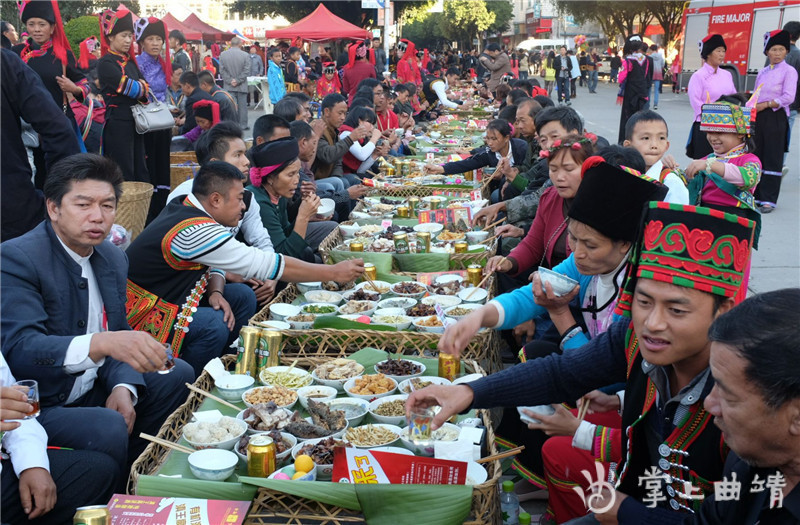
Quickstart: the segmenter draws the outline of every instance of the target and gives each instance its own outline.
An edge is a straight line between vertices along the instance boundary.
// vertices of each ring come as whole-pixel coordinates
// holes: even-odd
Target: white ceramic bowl
[[[539,276],[544,287],[545,283],[550,283],[554,293],[557,296],[567,295],[573,288],[579,284],[578,281],[549,269],[540,266],[538,269]]]
[[[244,421],[244,412],[248,409],[244,409],[237,413],[236,419],[242,421],[247,427],[247,434],[252,435],[260,433],[269,432],[269,430],[260,430],[252,428]],[[293,411],[285,409],[278,409],[284,411],[287,416],[291,417]]]
[[[267,479],[276,479],[277,475],[282,473],[287,475],[290,479],[295,475],[296,471],[293,465],[288,465],[281,468],[269,475]],[[315,464],[311,472],[308,473],[304,476],[292,481],[317,481],[318,466]]]
[[[412,318],[407,316],[404,313],[396,316],[390,316],[391,317],[403,318],[397,322],[384,322],[384,319],[389,316],[373,315],[372,320],[372,324],[375,325],[390,326],[395,328],[398,330],[404,330],[409,328],[412,322]]]
[[[338,308],[334,305],[326,303],[305,303],[300,308],[300,312],[303,314],[309,314],[318,317],[335,316],[338,312]],[[325,313],[316,313],[307,311],[310,308],[328,308],[333,306],[333,311]]]
[[[412,307],[416,305],[418,301],[410,297],[394,297],[379,301],[377,305],[379,309],[391,309],[396,308],[404,310],[408,308]]]
[[[430,382],[431,384],[442,385],[449,385],[453,384],[447,379],[436,376],[426,376],[422,377],[418,377],[420,381]],[[407,395],[411,393],[411,383],[413,378],[409,378],[400,382],[398,386],[398,393],[401,394]]]
[[[402,359],[411,362],[418,365],[418,370],[416,373],[405,375],[400,375],[388,374],[380,371],[378,366],[389,361],[387,360],[381,361],[374,366],[375,373],[384,373],[384,375],[391,378],[398,383],[407,379],[420,376],[425,373],[426,367],[423,363],[420,363],[412,360]]]
[[[485,251],[489,248],[486,245],[482,244],[469,244],[467,249],[468,253],[475,253]]]
[[[270,373],[274,373],[289,372],[295,377],[298,382],[298,386],[288,386],[285,384],[280,385],[293,390],[312,384],[313,379],[308,371],[297,367],[283,366],[275,366],[263,369],[259,375],[259,379],[262,384],[266,386],[270,386],[273,384],[269,382],[268,377]]]
[[[391,283],[386,282],[378,280],[374,280],[375,285],[380,289],[378,290],[373,290],[370,283],[367,281],[360,283],[356,286],[356,289],[360,289],[365,288],[367,292],[374,293],[376,292],[382,295],[385,294],[390,293],[391,289]]]
[[[373,315],[376,316],[392,316],[405,315],[405,308],[393,307],[391,308],[380,308],[375,311]]]
[[[315,462],[317,474],[317,480],[322,481],[330,481],[333,473],[333,464],[321,465]],[[292,448],[291,455],[294,460],[299,455],[302,448],[308,445],[312,445],[329,438],[320,438],[310,439],[299,443]]]
[[[471,303],[464,303],[445,309],[445,315],[454,319],[460,319],[470,314],[455,315],[451,312],[453,312],[459,309],[469,310],[471,314],[471,312],[481,307],[483,305]]]
[[[322,385],[312,385],[300,388],[297,391],[300,403],[307,411],[309,399],[313,399],[318,402],[335,399],[339,391],[336,388]]]
[[[307,438],[300,436],[295,435],[298,443],[305,442],[316,439],[321,439],[328,438],[332,437],[336,439],[340,439],[344,433],[349,427],[349,423],[346,423],[345,427],[337,431],[331,433],[320,438]],[[310,424],[313,424],[313,421],[311,417],[306,417],[304,420]]]
[[[444,226],[438,223],[422,223],[414,226],[413,229],[416,232],[427,232],[434,236],[443,230]]]
[[[440,304],[444,308],[445,308],[457,305],[462,302],[461,298],[457,296],[443,295],[429,295],[421,300],[422,304],[431,305]]]
[[[346,302],[352,300],[352,296],[358,291],[354,289],[342,293],[343,300]],[[357,300],[367,300],[380,301],[380,294],[375,293],[371,293],[373,298],[377,296],[377,298],[371,299],[354,299]]]
[[[392,285],[391,292],[396,295],[401,297],[414,298],[419,298],[423,296],[427,293],[427,287],[425,284],[415,281],[405,281],[400,283],[396,283]],[[418,285],[419,291],[415,293],[404,293],[397,291],[396,287],[404,283],[410,283],[408,282]]]
[[[488,478],[488,473],[482,465],[474,461],[469,461],[467,464],[467,476],[465,484],[468,485],[479,485],[485,482]]]
[[[347,433],[345,433],[344,440],[350,442],[350,444],[356,448],[363,449],[370,449],[378,447],[382,447],[391,446],[395,444],[400,438],[402,430],[401,428],[395,425],[386,424],[380,423],[375,423],[370,426],[377,427],[382,427],[387,429],[397,434],[397,438],[387,442],[373,445],[358,445],[352,442],[348,441],[347,437]],[[371,425],[363,425],[358,428],[363,428]]]
[[[316,369],[311,372],[312,379],[318,384],[328,386],[335,388],[339,392],[344,392],[344,387],[345,383],[354,377],[359,377],[364,374],[363,369],[360,374],[349,378],[337,379],[325,379],[319,378],[317,374],[316,375]]]
[[[239,458],[236,454],[229,450],[206,449],[197,451],[189,455],[188,461],[192,474],[199,479],[211,481],[224,481],[232,475],[239,462]]]
[[[343,311],[350,302],[349,300],[348,302],[340,306],[338,311],[339,315],[350,315],[365,316],[369,317],[375,312],[378,305],[378,303],[374,301],[353,301],[351,302],[363,304],[365,303],[370,307],[365,310],[360,312],[347,312]]]
[[[550,405],[538,405],[536,406],[518,406],[517,410],[520,416],[520,418],[524,424],[532,423],[536,424],[540,423],[540,420],[529,416],[522,411],[525,410],[535,413],[546,415],[551,415],[555,413],[555,409]]]
[[[395,392],[397,386],[397,382],[393,379],[386,377],[395,385],[388,391],[383,393],[366,395],[353,393],[352,394],[351,389],[355,386],[356,378],[352,378],[347,381],[344,386],[345,393],[349,396],[354,398],[368,400],[366,401],[371,401],[377,398],[385,397],[391,395]]]
[[[488,292],[485,288],[480,288],[476,290],[474,287],[470,287],[461,290],[457,293],[457,297],[461,299],[465,303],[478,303],[482,304],[485,303],[488,297]]]
[[[277,321],[285,321],[287,317],[291,317],[300,313],[300,308],[294,305],[282,303],[277,303],[270,305],[269,310],[271,314],[273,319]]]
[[[355,234],[362,226],[355,224],[351,225],[339,224],[340,231],[345,239],[354,238]]]
[[[286,450],[280,454],[276,454],[276,465],[283,463],[288,458],[291,453],[291,449],[297,444],[297,439],[291,434],[284,432],[280,432],[281,438],[288,446]],[[238,441],[237,444],[234,448],[234,451],[240,459],[240,462],[246,467],[247,463],[246,447],[244,455],[239,449]],[[255,432],[252,434],[248,434],[249,438],[258,435],[268,435],[270,432]]]
[[[406,394],[398,395],[387,396],[370,402],[369,411],[372,418],[379,423],[401,426],[405,426],[406,419],[404,414],[399,416],[390,416],[380,415],[375,412],[379,406],[385,403],[400,400],[405,401],[408,397],[407,393]]]
[[[369,404],[367,400],[350,397],[343,397],[334,399],[326,402],[332,410],[341,410],[345,412],[345,417],[348,422],[350,428],[356,426],[361,423],[368,412]]]
[[[292,320],[294,316],[289,316],[291,317],[286,318],[291,330],[309,330],[313,327],[314,321],[300,321]],[[300,315],[313,315],[311,314],[297,314]]]
[[[302,283],[297,283],[296,286],[299,292],[303,294],[311,290],[320,289],[322,288],[322,282],[304,282]]]
[[[469,383],[485,377],[481,374],[477,373],[472,374],[468,374],[460,377],[454,380],[452,384],[462,384]]]
[[[225,376],[215,383],[221,397],[227,401],[238,402],[244,392],[253,387],[255,383],[255,378],[244,374],[230,374]]]
[[[253,406],[254,403],[247,401],[247,397],[252,393],[261,390],[268,390],[273,387],[267,386],[258,387],[252,388],[244,392],[241,397],[241,400],[248,408]],[[291,410],[297,402],[299,396],[297,395],[296,391],[292,391],[294,394],[294,400],[287,404],[283,404],[277,405],[281,408],[284,408],[288,410]]]
[[[320,205],[317,210],[317,217],[325,219],[330,218],[333,214],[335,206],[335,202],[331,199],[327,198],[320,199]]]
[[[402,455],[413,456],[414,454],[409,450],[401,447],[391,446],[382,446],[376,447],[371,449],[371,452],[385,452],[398,454]]]
[[[436,435],[444,435],[451,439],[447,439],[448,442],[456,441],[460,434],[461,428],[451,423],[445,423],[442,427],[432,433],[432,437],[431,441],[417,442],[410,440],[410,427],[403,428],[400,437],[402,444],[416,455],[431,457],[434,455],[434,444]]]
[[[338,305],[342,302],[343,298],[340,293],[323,290],[312,290],[303,294],[308,303]]]
[[[443,334],[446,328],[444,325],[436,326],[425,326],[420,323],[426,321],[432,317],[438,317],[434,315],[435,316],[418,317],[412,318],[412,324],[417,331],[431,333],[439,334]]]
[[[183,439],[194,448],[198,450],[211,449],[232,450],[237,442],[247,431],[247,424],[243,421],[237,421],[237,424],[239,424],[240,430],[233,438],[218,442],[199,442],[193,441],[187,438],[184,431]]]
[[[266,321],[252,321],[252,324],[259,328],[264,329],[276,330],[278,331],[283,330],[287,330],[291,329],[290,323],[284,321],[272,320],[268,320]]]
[[[476,244],[480,243],[485,240],[489,237],[489,231],[467,231],[466,234],[466,239],[469,244]]]

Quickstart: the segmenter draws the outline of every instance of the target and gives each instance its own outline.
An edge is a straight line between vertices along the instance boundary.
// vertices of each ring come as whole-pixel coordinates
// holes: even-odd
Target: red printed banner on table
[[[464,484],[466,480],[467,463],[463,462],[400,454],[382,451],[350,448],[335,447],[332,481],[359,484],[434,484],[441,485]]]
[[[108,508],[111,515],[110,525],[216,525],[220,524],[233,525],[241,525],[245,519],[251,502],[243,501],[212,500],[185,498],[159,497],[149,497],[132,495],[114,494],[108,504]]]
[[[472,223],[472,212],[470,207],[461,207],[459,208],[443,208],[431,210],[418,211],[418,221],[420,224],[425,223],[437,223],[445,225],[452,224],[463,230],[469,230]]]

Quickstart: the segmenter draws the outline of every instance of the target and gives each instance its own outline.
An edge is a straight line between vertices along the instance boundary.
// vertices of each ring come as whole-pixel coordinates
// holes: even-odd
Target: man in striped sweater
[[[227,162],[213,161],[202,166],[194,180],[192,193],[182,199],[174,199],[128,248],[129,266],[126,307],[128,320],[133,329],[150,332],[158,341],[172,344],[172,351],[191,364],[198,376],[209,359],[220,356],[237,335],[240,329],[256,311],[256,299],[253,290],[243,283],[225,283],[224,272],[238,273],[245,279],[299,281],[325,281],[350,282],[363,274],[363,262],[359,259],[332,265],[316,265],[246,245],[236,240],[229,228],[237,226],[245,209],[242,179],[240,170]]]

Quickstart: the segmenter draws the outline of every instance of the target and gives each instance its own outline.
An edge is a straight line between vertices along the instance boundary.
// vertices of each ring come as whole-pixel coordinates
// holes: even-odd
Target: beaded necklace
[[[27,64],[30,59],[40,57],[46,55],[48,51],[52,48],[53,44],[52,40],[49,40],[38,49],[31,49],[31,40],[28,40],[25,46],[21,51],[20,58]]]

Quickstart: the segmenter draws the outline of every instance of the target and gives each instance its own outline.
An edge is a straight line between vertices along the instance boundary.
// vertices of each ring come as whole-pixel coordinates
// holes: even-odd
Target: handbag
[[[131,107],[132,114],[135,122],[135,127],[138,134],[145,134],[149,132],[171,129],[175,124],[174,118],[166,103],[159,101],[154,95],[151,90],[148,90],[148,104],[137,104]]]

